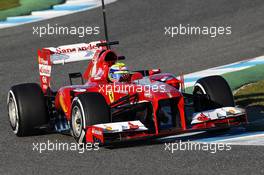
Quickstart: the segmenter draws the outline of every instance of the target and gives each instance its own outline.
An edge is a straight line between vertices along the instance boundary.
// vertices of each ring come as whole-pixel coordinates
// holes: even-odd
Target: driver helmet
[[[129,72],[127,68],[124,63],[120,62],[118,62],[114,64],[110,67],[108,75],[108,77],[111,82],[119,82],[122,77],[129,74]]]

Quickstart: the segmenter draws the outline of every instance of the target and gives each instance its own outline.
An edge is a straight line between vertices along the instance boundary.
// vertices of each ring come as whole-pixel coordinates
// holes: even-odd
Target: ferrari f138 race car
[[[119,62],[126,57],[117,55],[109,46],[117,44],[119,42],[109,42],[108,38],[104,5],[104,1],[102,0],[105,34],[105,40],[57,47],[44,48],[38,51],[38,57],[40,81],[40,85],[35,83],[29,83],[12,86],[8,94],[7,100],[8,112],[11,127],[14,133],[18,136],[26,136],[36,134],[41,129],[46,129],[58,132],[67,132],[71,133],[78,143],[100,143],[102,145],[118,141],[147,138],[152,137],[160,137],[202,130],[217,130],[225,129],[247,123],[247,117],[244,109],[236,107],[234,101],[231,89],[225,79],[220,76],[212,76],[201,78],[195,83],[192,94],[185,93],[184,82],[183,76],[177,77],[170,73],[162,73],[160,69],[142,70],[128,70],[124,64]],[[70,85],[61,87],[57,90],[51,89],[51,74],[53,66],[55,65],[89,60],[87,68],[83,74],[79,72],[69,74]],[[80,83],[76,85],[72,81],[80,78]]]
[[[176,77],[170,73],[161,73],[160,69],[125,71],[116,82],[111,81],[109,75],[112,67],[126,57],[118,55],[106,46],[118,43],[116,42],[96,41],[95,42],[61,46],[56,48],[52,47],[43,49],[38,51],[38,56],[40,80],[40,85],[33,83],[14,85],[10,90],[8,94],[7,104],[11,127],[14,133],[18,136],[25,136],[34,134],[39,128],[47,128],[52,129],[58,132],[65,132],[69,131],[79,143],[91,143],[98,142],[104,144],[122,140],[137,138],[144,138],[150,136],[165,136],[194,131],[198,130],[219,129],[223,129],[247,123],[247,119],[245,110],[235,106],[232,93],[228,84],[225,79],[219,76],[211,76],[199,79],[196,83],[192,94],[188,94],[184,92],[184,79]],[[57,90],[51,89],[51,72],[53,65],[70,63],[85,60],[89,60],[89,64],[83,75],[80,73],[69,73],[70,85],[62,87]],[[75,85],[71,82],[76,78],[81,80],[82,83]]]

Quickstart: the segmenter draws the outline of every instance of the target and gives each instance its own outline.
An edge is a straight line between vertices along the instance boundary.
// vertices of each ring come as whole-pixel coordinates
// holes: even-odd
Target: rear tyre
[[[199,79],[194,86],[194,92],[193,90],[194,99],[194,103],[195,111],[198,112],[206,110],[214,109],[222,107],[231,107],[235,106],[235,104],[232,92],[228,84],[224,78],[220,76],[210,76]]]
[[[86,143],[85,135],[87,126],[96,125],[94,124],[109,123],[110,121],[110,109],[103,96],[99,93],[83,93],[85,94],[80,94],[74,98],[73,102],[72,102],[71,123],[70,121],[71,126],[71,130],[72,134],[75,139],[79,144]]]
[[[7,103],[8,112],[10,124],[13,131],[17,136],[24,136],[33,135],[38,133],[38,127],[48,123],[48,115],[46,103],[44,95],[39,85],[32,83],[28,83],[26,84],[22,84],[11,87],[11,88],[8,94]]]

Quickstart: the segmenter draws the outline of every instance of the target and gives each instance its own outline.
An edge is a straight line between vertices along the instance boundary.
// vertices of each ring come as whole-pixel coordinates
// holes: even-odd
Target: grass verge
[[[243,86],[244,85],[251,83],[258,82],[256,81],[264,80],[264,64],[260,64],[253,67],[238,71],[234,72],[227,73],[222,75],[227,81],[228,82],[230,86],[233,91]]]
[[[235,101],[237,105],[241,106],[246,109],[248,117],[248,121],[252,124],[247,126],[247,130],[254,131],[259,130],[263,131],[264,127],[264,80],[263,80],[243,86],[237,90],[236,91],[234,95]]]
[[[264,108],[264,80],[260,81],[258,81],[258,82],[246,85],[238,89],[234,95],[234,96],[236,103],[237,104],[245,107],[252,106],[263,106]]]
[[[20,5],[20,6],[3,10],[0,11],[0,20],[4,20],[8,17],[15,16],[28,15],[33,11],[45,10],[49,9],[54,5],[59,4],[65,2],[65,0],[21,0],[19,1]],[[0,4],[1,2],[1,1],[5,2],[3,1],[5,0],[0,0]],[[11,1],[13,0],[9,0]]]
[[[20,4],[19,5],[19,0],[0,0],[0,10],[3,10],[19,6]]]

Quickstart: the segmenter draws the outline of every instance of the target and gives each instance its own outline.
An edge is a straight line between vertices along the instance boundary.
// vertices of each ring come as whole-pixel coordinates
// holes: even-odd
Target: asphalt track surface
[[[39,153],[32,150],[32,143],[52,141],[65,142],[75,142],[71,137],[57,134],[46,135],[23,138],[15,137],[11,131],[8,121],[6,106],[6,95],[11,85],[26,82],[38,82],[38,70],[36,56],[37,48],[62,45],[81,42],[86,42],[101,39],[104,35],[81,38],[74,36],[47,36],[40,38],[32,33],[32,26],[41,26],[47,23],[65,26],[83,26],[102,25],[101,11],[97,8],[93,10],[26,25],[0,30],[0,107],[0,174],[53,174],[57,173],[72,174],[263,174],[264,147],[252,146],[233,146],[231,151],[223,151],[213,154],[205,151],[177,151],[172,154],[164,149],[164,144],[138,144],[127,147],[112,149],[102,148],[98,151],[93,151],[84,153],[59,151]],[[154,68],[159,67],[165,71],[176,73],[188,73],[245,59],[263,55],[264,51],[264,0],[245,0],[241,1],[231,0],[145,0],[120,0],[107,6],[108,20],[111,40],[120,40],[120,45],[115,48],[118,53],[127,57],[126,62],[131,69]],[[211,26],[232,25],[232,35],[213,38],[202,36],[186,36],[171,38],[164,35],[164,26],[178,26],[180,23],[185,24]],[[85,67],[84,63],[56,68],[56,83],[61,84],[66,82],[60,77],[68,72],[80,69]]]

